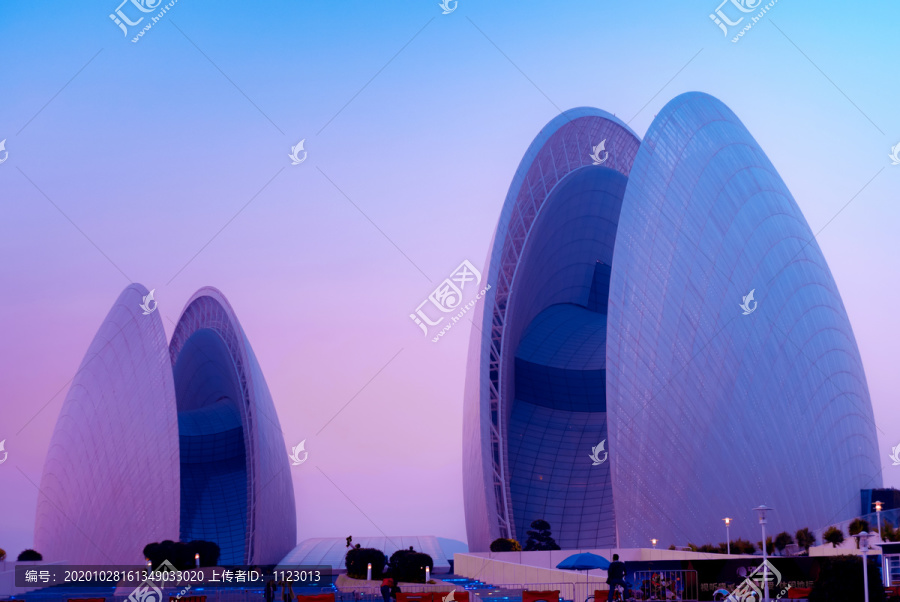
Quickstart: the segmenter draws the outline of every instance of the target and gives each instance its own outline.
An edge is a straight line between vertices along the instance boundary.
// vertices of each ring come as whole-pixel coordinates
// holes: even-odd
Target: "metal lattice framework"
[[[492,254],[490,280],[495,291],[491,308],[485,310],[485,320],[489,319],[490,337],[487,386],[490,409],[490,434],[492,469],[492,486],[501,536],[507,538],[515,537],[514,519],[509,488],[505,435],[505,426],[508,410],[504,403],[504,391],[509,388],[507,370],[503,365],[506,310],[521,255],[536,217],[555,186],[564,178],[577,169],[594,163],[590,155],[592,148],[602,140],[606,141],[606,150],[609,154],[603,165],[628,176],[640,141],[628,127],[609,113],[595,109],[574,109],[563,114],[545,127],[523,158],[507,196]]]
[[[203,396],[178,398],[174,371],[180,357],[189,366],[209,363],[206,375],[215,388],[219,372],[226,369],[240,417],[246,467],[247,509],[246,524],[241,523],[245,564],[275,564],[296,544],[296,513],[293,488],[282,431],[263,373],[237,317],[223,294],[212,287],[199,290],[186,305],[168,347],[159,312],[147,312],[142,304],[150,292],[142,285],[132,284],[122,292],[97,332],[66,397],[45,462],[35,524],[35,542],[49,560],[86,564],[127,564],[141,561],[140,544],[178,538],[182,512],[181,450],[179,410],[206,406]],[[201,332],[217,338],[216,361],[205,353],[202,344],[191,343],[192,335]],[[228,507],[215,505],[202,509],[211,516],[227,515]],[[134,471],[134,466],[154,466],[154,471]]]
[[[612,514],[598,497],[589,516],[576,506],[554,505],[556,525],[576,524],[582,517],[613,516],[616,546],[637,547],[655,538],[668,543],[715,539],[719,528],[708,517],[733,516],[751,499],[764,500],[779,509],[779,529],[826,524],[851,516],[860,490],[881,485],[876,430],[862,362],[835,280],[796,201],[757,142],[730,109],[710,95],[693,92],[674,98],[655,117],[643,142],[614,117],[595,109],[575,109],[551,121],[537,136],[520,163],[504,203],[486,271],[490,291],[480,309],[481,329],[472,330],[463,422],[464,496],[470,550],[487,551],[493,538],[522,536],[526,519],[568,496],[558,489],[551,493],[543,473],[519,466],[538,467],[551,476],[574,473],[572,446],[566,422],[536,430],[533,437],[519,425],[517,381],[527,390],[534,382],[517,378],[518,352],[534,319],[553,304],[586,297],[587,261],[601,261],[589,251],[614,238],[614,249],[602,252],[611,262],[604,351]],[[620,213],[607,223],[583,221],[607,191],[602,184],[604,173],[620,180],[611,198],[620,200]],[[736,536],[752,537],[752,523],[742,521]],[[565,398],[567,383],[561,376],[553,386]],[[608,156],[589,155],[602,139]],[[796,436],[796,424],[804,424],[806,437]],[[800,506],[791,502],[805,495],[810,501]],[[591,162],[613,170],[587,168]],[[553,485],[567,487],[566,476]]]
[[[169,349],[172,364],[175,364],[182,349],[189,338],[198,330],[205,329],[215,332],[222,340],[228,351],[240,383],[242,398],[240,405],[246,454],[247,490],[248,495],[247,524],[245,539],[246,556],[248,560],[254,557],[254,543],[256,504],[255,492],[257,476],[255,468],[257,464],[257,449],[255,431],[255,405],[252,398],[250,382],[251,376],[248,367],[247,347],[242,331],[233,312],[224,297],[215,289],[209,287],[199,290],[188,303],[173,334]]]

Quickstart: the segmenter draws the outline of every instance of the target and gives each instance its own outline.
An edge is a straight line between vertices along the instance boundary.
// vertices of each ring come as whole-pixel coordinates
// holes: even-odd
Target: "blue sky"
[[[425,340],[407,316],[462,259],[483,266],[502,202],[521,155],[542,126],[563,109],[588,105],[611,111],[642,135],[658,110],[671,98],[690,89],[711,93],[734,110],[770,157],[807,217],[838,283],[862,353],[873,400],[887,485],[900,485],[900,467],[892,467],[886,453],[899,442],[895,343],[899,338],[896,230],[899,166],[891,166],[887,155],[900,138],[896,27],[900,5],[887,2],[821,3],[779,2],[736,44],[709,20],[717,2],[479,2],[460,0],[455,11],[443,16],[437,2],[179,2],[135,44],[108,17],[119,4],[114,0],[79,3],[4,2],[0,30],[5,56],[0,67],[0,134],[10,155],[0,168],[0,354],[12,369],[0,373],[0,431],[11,459],[0,467],[0,545],[13,552],[30,545],[36,493],[46,448],[69,381],[117,293],[133,280],[155,289],[168,331],[192,292],[204,284],[219,287],[235,307],[266,375],[290,447],[306,438],[311,461],[294,470],[300,537],[355,534],[428,534],[465,539],[461,497],[461,404],[468,340],[467,330],[452,331],[436,346]],[[294,167],[286,155],[303,138],[309,159]],[[401,490],[412,485],[426,494],[414,503]]]

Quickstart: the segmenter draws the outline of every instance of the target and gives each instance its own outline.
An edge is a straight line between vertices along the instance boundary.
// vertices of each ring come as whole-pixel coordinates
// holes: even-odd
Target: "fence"
[[[699,584],[697,571],[691,570],[648,570],[648,571],[635,571],[635,578],[632,589],[633,597],[640,600],[664,600],[697,601],[699,594]]]

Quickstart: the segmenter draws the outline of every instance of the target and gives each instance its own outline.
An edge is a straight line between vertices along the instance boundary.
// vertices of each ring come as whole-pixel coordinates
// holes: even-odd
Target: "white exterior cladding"
[[[35,547],[46,560],[86,564],[143,564],[142,547],[150,542],[179,538],[179,479],[178,428],[171,364],[159,311],[143,316],[140,305],[148,290],[134,283],[122,292],[101,325],[74,378],[60,412],[45,462],[36,512]]]
[[[188,303],[176,327],[171,347],[167,346],[158,310],[144,316],[140,306],[147,289],[136,283],[124,289],[100,327],[70,387],[54,431],[41,482],[35,530],[35,547],[47,560],[83,564],[143,564],[142,548],[148,543],[170,539],[178,542],[182,523],[179,414],[187,406],[210,405],[213,400],[199,398],[221,388],[221,382],[239,382],[236,404],[243,409],[241,419],[246,460],[247,516],[228,525],[221,508],[200,506],[201,512],[216,516],[223,533],[234,528],[244,529],[241,563],[264,564],[277,562],[296,544],[296,517],[290,473],[278,419],[258,363],[230,305],[217,289],[203,288]],[[173,369],[183,343],[200,331],[200,341],[216,340],[231,360],[203,370],[204,360],[185,356],[187,389],[198,398],[177,400]],[[202,347],[191,348],[202,356]]]
[[[540,212],[566,206],[557,198],[572,179],[583,178],[591,147],[605,138],[609,159],[601,166],[628,176],[612,256],[606,336],[606,415],[585,413],[583,421],[572,420],[552,438],[532,430],[542,447],[583,446],[567,466],[553,448],[539,478],[570,479],[570,489],[588,488],[578,504],[559,502],[571,492],[548,493],[545,512],[551,514],[564,507],[563,523],[593,524],[595,512],[614,516],[617,546],[645,546],[654,537],[664,546],[724,541],[721,517],[734,516],[731,537],[759,538],[752,507],[764,503],[777,509],[770,517],[770,531],[814,528],[855,514],[860,489],[881,486],[874,422],[864,372],[849,321],[824,258],[792,196],[761,149],[730,110],[708,94],[688,93],[675,98],[654,119],[643,142],[612,116],[594,109],[576,109],[559,116],[544,128],[526,153],[510,188],[494,238],[487,278],[492,287],[479,311],[480,327],[472,330],[464,415],[464,489],[470,550],[485,551],[492,540],[505,535],[521,539],[526,528],[514,507],[530,521],[539,509],[534,500],[543,483],[522,487],[522,475],[510,475],[510,419],[520,398],[535,398],[516,391],[516,349],[535,317],[556,302],[586,306],[586,264],[602,258],[575,248],[564,262],[528,258],[554,234],[541,226]],[[589,428],[606,429],[608,463],[591,467],[591,438],[582,438]],[[577,476],[584,469],[609,470],[614,510],[604,500],[607,487]],[[602,544],[592,527],[576,537],[575,547],[590,548]],[[756,311],[744,316],[740,303],[755,288]],[[515,427],[516,437],[528,439],[529,430]],[[597,241],[608,240],[609,232],[596,232]]]

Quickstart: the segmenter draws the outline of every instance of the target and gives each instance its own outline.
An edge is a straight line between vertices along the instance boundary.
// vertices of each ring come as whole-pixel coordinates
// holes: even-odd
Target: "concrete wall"
[[[607,589],[605,571],[578,572],[548,568],[489,558],[490,553],[476,555],[456,553],[454,557],[454,574],[480,580],[491,585],[502,586],[525,585],[529,589],[559,589],[564,598],[583,601],[597,589]],[[539,554],[548,559],[557,552],[527,552],[526,555]],[[543,560],[533,557],[525,556],[531,562],[542,562]],[[562,555],[556,562],[561,562],[570,552]],[[521,553],[497,553],[504,555]]]

